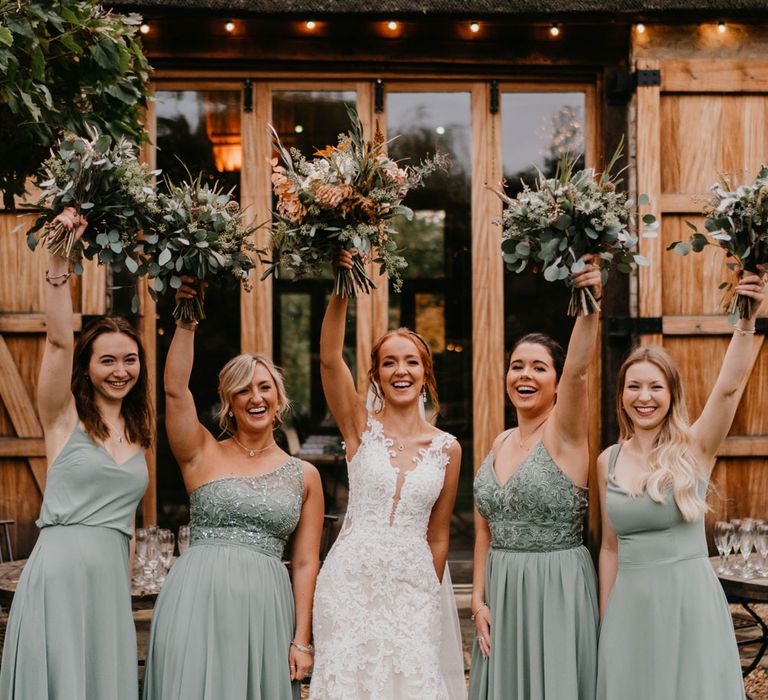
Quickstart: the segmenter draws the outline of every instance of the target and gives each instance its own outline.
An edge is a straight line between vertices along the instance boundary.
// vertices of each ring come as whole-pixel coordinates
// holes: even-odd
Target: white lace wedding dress
[[[318,576],[314,604],[315,663],[309,696],[313,700],[458,700],[466,697],[458,620],[447,565],[441,586],[436,574],[426,534],[432,508],[442,489],[448,457],[446,449],[456,438],[440,431],[427,449],[422,449],[412,469],[404,474],[398,499],[398,469],[391,464],[392,442],[384,436],[381,423],[370,416],[358,450],[348,465],[350,489],[348,509],[342,529]]]

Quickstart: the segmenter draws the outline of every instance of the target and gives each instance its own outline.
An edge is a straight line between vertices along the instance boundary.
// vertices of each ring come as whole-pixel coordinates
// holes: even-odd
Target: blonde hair
[[[243,353],[229,360],[219,373],[219,380],[218,391],[220,402],[220,406],[216,416],[219,425],[223,432],[231,435],[236,432],[237,426],[234,417],[229,415],[233,396],[239,391],[250,386],[253,380],[253,376],[257,365],[262,365],[270,374],[277,390],[278,402],[276,417],[276,427],[281,423],[285,414],[290,409],[290,403],[285,388],[283,376],[281,371],[268,356],[260,353]]]
[[[619,372],[616,402],[621,441],[626,441],[634,435],[634,426],[623,405],[623,395],[627,372],[631,366],[640,362],[648,362],[658,367],[664,376],[670,393],[670,407],[663,420],[650,457],[648,473],[639,484],[655,502],[665,503],[664,488],[671,486],[675,503],[686,521],[692,522],[702,517],[710,508],[698,492],[698,482],[701,477],[696,461],[690,450],[689,418],[679,371],[671,357],[663,348],[654,346],[642,346],[634,349],[623,363]]]

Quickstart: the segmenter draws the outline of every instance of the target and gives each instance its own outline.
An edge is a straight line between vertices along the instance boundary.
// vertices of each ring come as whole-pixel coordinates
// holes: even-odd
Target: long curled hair
[[[269,357],[260,353],[244,353],[236,356],[227,362],[220,372],[218,390],[220,402],[216,417],[223,434],[234,435],[237,430],[237,426],[234,416],[229,415],[233,398],[238,391],[251,385],[257,365],[262,365],[270,374],[275,384],[278,402],[275,420],[275,428],[281,424],[285,414],[290,409],[290,401],[286,392],[282,373]]]
[[[665,503],[664,489],[671,486],[675,502],[685,521],[692,522],[702,517],[710,509],[706,502],[699,494],[697,488],[701,475],[692,452],[689,430],[690,424],[680,373],[673,360],[663,348],[652,346],[641,346],[634,349],[621,366],[618,377],[616,404],[621,441],[626,441],[634,435],[634,426],[623,405],[623,395],[627,372],[632,365],[641,362],[649,362],[659,368],[665,378],[671,397],[669,410],[663,419],[649,461],[649,470],[640,483],[640,490],[644,489],[653,500],[660,503]]]
[[[419,334],[405,327],[401,327],[387,332],[380,337],[371,350],[371,361],[368,373],[369,385],[377,399],[383,402],[384,398],[380,383],[379,364],[381,347],[388,339],[397,336],[411,340],[416,347],[425,372],[425,384],[435,416],[439,411],[439,405],[432,351],[425,339]]]
[[[137,344],[139,361],[139,371],[136,383],[124,398],[121,407],[121,414],[124,420],[126,435],[131,443],[140,445],[146,449],[150,447],[154,436],[153,413],[149,397],[149,384],[144,349],[138,333],[128,321],[121,317],[104,317],[94,322],[84,329],[77,340],[74,350],[71,389],[79,417],[85,427],[85,431],[90,437],[103,441],[108,440],[110,432],[100,413],[95,401],[94,391],[88,371],[93,349],[93,343],[101,335],[107,333],[120,333],[132,339]]]

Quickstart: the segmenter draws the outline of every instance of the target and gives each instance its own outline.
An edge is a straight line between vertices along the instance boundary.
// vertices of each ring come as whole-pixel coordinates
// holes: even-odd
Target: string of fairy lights
[[[550,36],[555,39],[559,38],[563,32],[563,28],[561,24],[557,23],[551,23],[548,30]],[[470,33],[476,35],[481,34],[483,24],[478,21],[471,21],[466,25]],[[308,33],[312,33],[319,29],[319,22],[311,19],[303,22],[303,28]],[[394,34],[398,33],[401,29],[401,25],[398,21],[390,20],[383,23],[387,29]],[[238,28],[238,23],[234,20],[227,20],[223,25],[224,30],[228,33],[233,34]],[[152,33],[152,26],[149,22],[145,22],[140,25],[140,32],[145,35]],[[634,25],[634,30],[639,34],[644,34],[647,30],[647,25],[643,23],[638,23]],[[720,21],[716,23],[717,32],[724,34],[727,30],[726,22]]]

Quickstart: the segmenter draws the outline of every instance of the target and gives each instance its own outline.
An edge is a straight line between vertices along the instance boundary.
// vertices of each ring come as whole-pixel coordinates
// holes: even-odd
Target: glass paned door
[[[390,154],[399,161],[416,163],[435,151],[447,152],[451,161],[449,171],[432,174],[424,188],[410,192],[406,204],[414,210],[413,221],[397,221],[398,241],[408,262],[402,293],[389,292],[390,327],[407,326],[422,334],[433,350],[441,409],[436,424],[457,436],[462,445],[463,465],[452,535],[452,558],[471,548],[472,522],[472,411],[473,402],[471,339],[472,330],[471,257],[471,204],[472,164],[471,101],[469,92],[403,91],[394,89],[386,94],[387,133]]]

